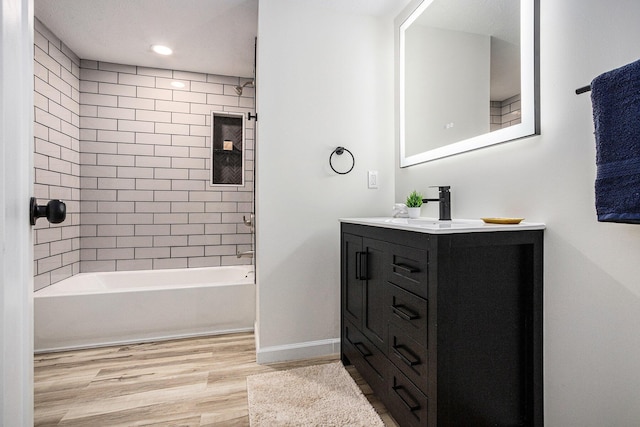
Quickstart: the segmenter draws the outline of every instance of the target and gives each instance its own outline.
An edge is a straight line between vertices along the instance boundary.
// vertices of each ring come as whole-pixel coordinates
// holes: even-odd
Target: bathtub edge
[[[90,344],[79,344],[66,346],[38,349],[34,349],[34,354],[58,353],[68,351],[108,347],[112,347],[126,345],[133,345],[154,342],[158,342],[185,339],[212,336],[240,333],[254,332],[254,326],[247,328],[238,328],[223,330],[219,330],[188,334],[175,334],[137,339],[119,340]]]

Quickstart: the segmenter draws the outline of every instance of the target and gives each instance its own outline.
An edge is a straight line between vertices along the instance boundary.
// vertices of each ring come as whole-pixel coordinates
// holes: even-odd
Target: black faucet
[[[439,202],[439,220],[451,220],[451,211],[450,186],[437,186],[439,189],[439,198],[435,199],[423,199],[423,204],[431,201]]]

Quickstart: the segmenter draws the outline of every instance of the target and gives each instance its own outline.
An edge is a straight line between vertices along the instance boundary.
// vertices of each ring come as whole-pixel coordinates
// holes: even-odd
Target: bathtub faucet
[[[252,250],[248,250],[250,251],[238,252],[237,253],[237,258],[246,257],[253,257],[254,255],[254,251]]]

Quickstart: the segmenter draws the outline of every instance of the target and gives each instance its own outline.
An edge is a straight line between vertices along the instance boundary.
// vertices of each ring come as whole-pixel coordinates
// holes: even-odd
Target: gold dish
[[[525,218],[481,218],[485,223],[496,224],[518,224]]]

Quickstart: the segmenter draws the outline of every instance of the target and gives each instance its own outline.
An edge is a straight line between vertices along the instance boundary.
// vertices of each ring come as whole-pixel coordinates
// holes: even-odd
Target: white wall
[[[589,83],[598,74],[636,60],[640,55],[640,25],[640,3],[635,0],[566,0],[561,2],[541,1],[541,135],[396,171],[396,201],[400,201],[414,188],[424,191],[432,184],[452,185],[452,212],[454,218],[476,218],[486,216],[511,216],[546,222],[545,247],[544,346],[545,416],[547,426],[640,426],[640,302],[640,225],[597,223],[594,206],[595,153],[591,103],[588,94],[576,96],[574,90]],[[423,208],[423,215],[437,216],[437,203]]]
[[[393,46],[391,18],[384,21],[371,17],[341,13],[321,6],[321,2],[302,2],[294,0],[268,0],[260,3],[259,16],[257,83],[257,202],[258,360],[262,362],[336,352],[339,333],[339,218],[389,214],[393,201]],[[329,154],[338,146],[345,146],[355,155],[355,169],[347,175],[336,175],[329,167]],[[381,187],[375,191],[367,189],[366,170],[379,170]],[[344,163],[345,153],[336,163]]]

